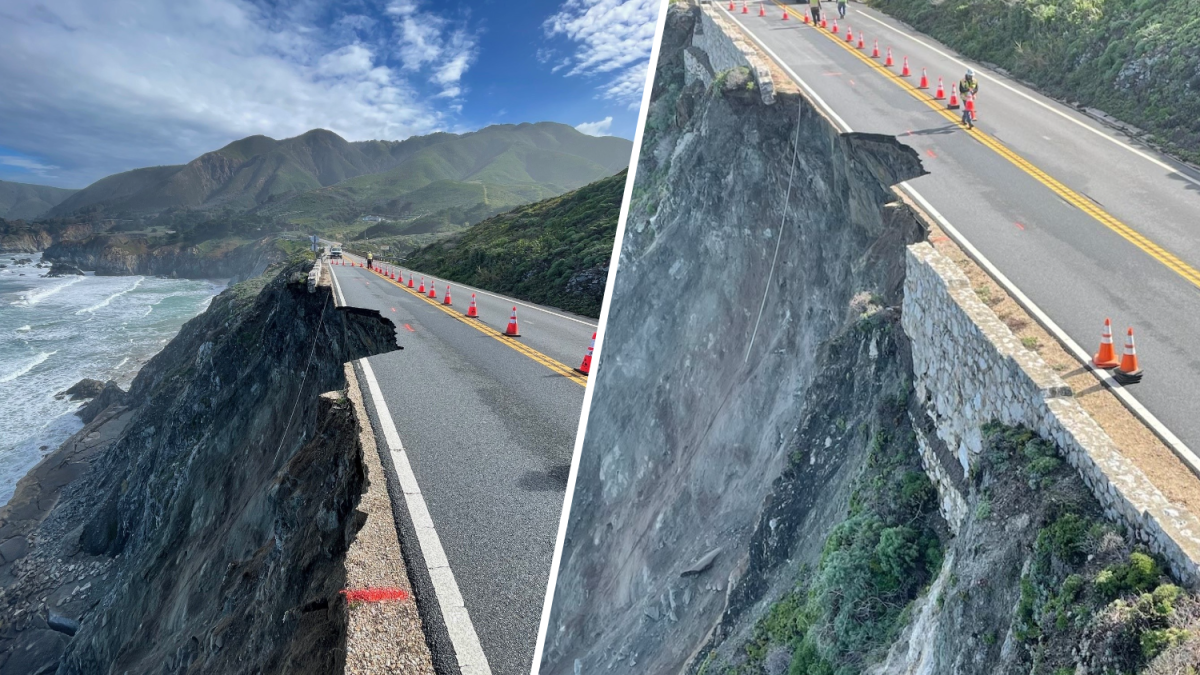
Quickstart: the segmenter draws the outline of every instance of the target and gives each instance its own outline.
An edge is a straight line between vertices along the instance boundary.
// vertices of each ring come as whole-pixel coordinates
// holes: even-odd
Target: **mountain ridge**
[[[0,218],[12,220],[32,220],[41,216],[76,192],[77,190],[33,184],[0,180]]]
[[[240,139],[183,164],[140,168],[103,178],[53,205],[44,215],[56,218],[95,209],[116,213],[152,213],[173,209],[253,209],[365,177],[389,174],[395,179],[389,189],[366,189],[380,182],[369,180],[347,183],[349,201],[358,201],[358,191],[389,199],[439,180],[473,181],[503,185],[545,184],[558,194],[614,173],[627,165],[633,143],[623,138],[588,136],[566,125],[551,122],[494,125],[462,135],[442,132],[395,141],[348,141],[330,130],[314,129],[295,137],[277,140],[259,134]]]

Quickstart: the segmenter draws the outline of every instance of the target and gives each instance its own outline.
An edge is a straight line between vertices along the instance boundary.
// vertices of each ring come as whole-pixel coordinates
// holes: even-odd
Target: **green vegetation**
[[[1200,16],[1194,0],[870,0],[872,5],[941,40],[967,56],[998,65],[1053,96],[1097,108],[1151,133],[1155,141],[1187,160],[1200,161]]]
[[[613,247],[626,173],[622,172],[565,195],[522,207],[488,219],[461,233],[419,250],[407,257],[403,264],[436,276],[598,318]]]
[[[1074,672],[1081,657],[1094,669],[1085,672],[1187,672],[1157,670],[1156,657],[1172,659],[1190,649],[1200,650],[1200,603],[1173,584],[1159,562],[1146,551],[1129,545],[1120,527],[1103,519],[1098,504],[1084,491],[1074,470],[1058,459],[1056,447],[1026,429],[991,425],[985,429],[986,461],[996,468],[1021,471],[1019,475],[1046,500],[1046,517],[1038,530],[1028,571],[1022,576],[1013,634],[1028,650],[1034,673]],[[1077,653],[1080,644],[1090,645],[1084,655]]]
[[[755,626],[753,637],[745,646],[745,661],[725,671],[738,675],[763,672],[769,654],[783,648],[791,652],[789,675],[850,675],[859,673],[887,649],[908,619],[908,606],[936,574],[942,565],[943,546],[935,525],[938,521],[936,491],[921,467],[915,439],[907,429],[905,397],[897,397],[884,404],[883,423],[887,429],[906,430],[900,434],[880,428],[870,439],[866,469],[856,482],[847,519],[835,526],[827,538],[815,569],[800,572],[795,588],[771,607]],[[792,456],[792,462],[809,462],[804,452]]]
[[[5,181],[0,180],[0,218],[11,220],[32,220],[43,215],[53,207],[73,194],[75,190]]]

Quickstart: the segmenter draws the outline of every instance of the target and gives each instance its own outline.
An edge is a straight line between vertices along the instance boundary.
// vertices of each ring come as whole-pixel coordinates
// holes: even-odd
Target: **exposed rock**
[[[681,573],[680,577],[685,577],[699,575],[710,568],[721,550],[719,547],[710,551],[696,561]]]
[[[360,522],[354,510],[365,481],[357,418],[342,395],[319,395],[344,386],[343,362],[396,348],[395,327],[375,312],[335,308],[327,282],[309,294],[303,277],[308,263],[299,262],[264,277],[230,287],[144,367],[118,405],[109,406],[19,482],[11,502],[0,510],[0,535],[25,537],[30,543],[24,555],[0,563],[0,611],[5,616],[32,616],[49,610],[81,621],[74,638],[52,629],[34,631],[35,620],[0,625],[0,672],[117,673],[251,672],[340,673],[344,652],[343,556]]]
[[[80,622],[74,619],[57,614],[54,612],[50,612],[47,621],[48,627],[65,634],[69,636],[73,636],[77,633],[81,626]]]
[[[71,401],[95,398],[101,394],[105,387],[105,383],[98,380],[85,378],[66,390],[55,395],[56,400],[67,396]]]
[[[115,381],[111,380],[104,384],[102,389],[92,400],[82,407],[76,413],[86,424],[91,422],[102,412],[114,404],[120,404],[124,402],[127,393],[119,387]]]
[[[84,272],[74,265],[66,262],[54,262],[46,276],[51,277],[56,277],[76,275],[83,276]]]
[[[262,273],[268,265],[282,260],[286,255],[277,247],[272,236],[245,244],[222,246],[208,249],[182,244],[159,244],[141,236],[121,234],[99,234],[83,239],[59,241],[45,250],[44,259],[56,263],[68,263],[84,270],[94,270],[98,276],[129,275],[148,275],[187,278],[223,278],[246,279]]]

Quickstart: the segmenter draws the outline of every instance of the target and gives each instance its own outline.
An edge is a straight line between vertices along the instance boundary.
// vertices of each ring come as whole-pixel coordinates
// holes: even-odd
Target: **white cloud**
[[[421,10],[415,0],[395,0],[387,6],[387,13],[392,16],[397,30],[398,45],[396,51],[406,69],[416,71],[428,65],[432,67],[433,73],[429,81],[442,87],[440,97],[454,98],[460,96],[463,91],[461,79],[478,54],[477,36],[460,28],[451,29],[449,21],[442,16]]]
[[[46,164],[26,158],[6,155],[0,155],[0,165],[4,165],[13,167],[39,175],[45,176],[50,171],[60,168],[53,165]]]
[[[646,77],[658,13],[658,3],[654,0],[566,0],[557,13],[547,19],[543,25],[547,36],[562,36],[575,44],[575,53],[551,72],[570,65],[567,75],[601,75],[607,78],[607,83],[600,87],[602,97],[635,107],[640,103],[642,88]]]
[[[594,122],[587,122],[579,124],[574,128],[583,133],[594,136],[602,136],[607,135],[613,120],[612,116],[607,116],[602,120]]]
[[[404,138],[453,126],[454,101],[422,94],[426,81],[450,100],[462,94],[461,78],[475,58],[476,38],[409,4],[409,10],[377,20],[357,13],[337,19],[327,0],[266,5],[243,0],[2,0],[0,20],[7,38],[0,52],[0,147],[44,160],[35,167],[5,161],[0,167],[40,172],[61,166],[58,184],[79,187],[115,171],[149,165],[184,162],[233,140],[256,133],[284,139],[314,128],[328,128],[351,140]],[[394,30],[403,35],[406,17],[431,28],[400,40],[401,59],[393,66]]]

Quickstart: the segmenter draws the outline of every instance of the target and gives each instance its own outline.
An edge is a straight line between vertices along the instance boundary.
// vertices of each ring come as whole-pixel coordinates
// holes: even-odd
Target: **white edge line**
[[[490,675],[491,671],[432,520],[383,395],[367,359],[363,358],[358,361],[362,368],[384,437],[390,453],[410,517],[420,545],[421,553],[437,597],[442,616],[455,651],[460,671]]]
[[[946,218],[906,181],[897,185],[935,220],[950,237],[978,264],[1028,313],[1045,329],[1049,332],[1086,368],[1093,372],[1114,395],[1137,417],[1152,430],[1196,476],[1200,478],[1200,460],[1181,439],[1176,436],[1147,409],[1124,387],[1117,383],[1107,371],[1090,366],[1090,355],[1064,331],[959,232]]]
[[[741,28],[743,33],[749,37],[758,47],[767,53],[780,68],[784,70],[811,100],[819,106],[824,113],[830,117],[841,133],[853,133],[851,127],[827,103],[774,52],[761,41],[758,37],[721,3],[715,2],[711,4],[727,15],[731,20]]]
[[[333,281],[333,285],[335,290],[335,300],[338,301],[338,306],[343,307],[347,305],[344,295],[342,291],[332,264],[329,264],[329,272]]]
[[[1161,160],[1100,129],[1092,126],[1068,114],[1052,105],[1014,87],[993,74],[979,78],[989,80],[1017,95],[1022,97],[1035,104],[1153,163],[1163,169],[1176,174],[1195,185],[1200,186],[1200,182],[1177,167],[1173,167]],[[913,41],[964,68],[971,68],[975,67],[921,39],[861,10],[857,10],[856,14],[868,19]],[[883,14],[896,21],[900,19]],[[987,70],[981,65],[980,70]]]
[[[578,472],[579,465],[603,343],[619,262],[648,112],[664,30],[669,0],[660,0],[658,17],[652,49],[647,66],[646,79],[632,149],[627,179],[621,205],[617,230],[599,319],[593,358],[593,369],[586,387],[564,499],[533,660],[530,671],[532,675],[538,675],[547,637],[550,616]]]

